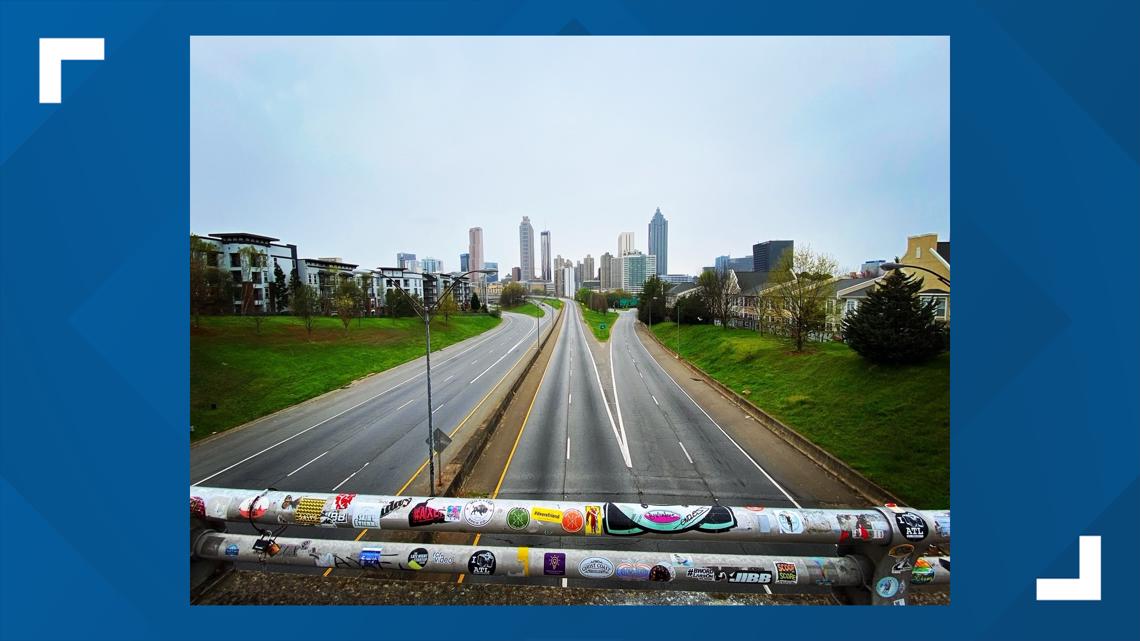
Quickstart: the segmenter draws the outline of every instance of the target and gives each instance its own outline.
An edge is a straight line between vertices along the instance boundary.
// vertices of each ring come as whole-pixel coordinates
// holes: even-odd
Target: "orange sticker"
[[[564,530],[571,533],[580,531],[582,529],[584,521],[582,513],[575,509],[569,509],[564,512],[561,523]]]

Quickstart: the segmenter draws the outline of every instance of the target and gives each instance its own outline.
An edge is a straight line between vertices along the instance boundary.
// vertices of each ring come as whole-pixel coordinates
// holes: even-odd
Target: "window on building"
[[[922,256],[922,250],[921,246],[916,246],[915,251],[915,258],[921,258]]]
[[[230,267],[241,267],[241,257],[240,253],[230,253]]]
[[[859,302],[857,299],[847,299],[845,302],[845,313],[850,314],[857,310]]]

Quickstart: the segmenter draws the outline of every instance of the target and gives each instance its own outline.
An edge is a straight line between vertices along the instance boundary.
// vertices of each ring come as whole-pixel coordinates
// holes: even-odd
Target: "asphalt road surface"
[[[654,360],[634,330],[635,312],[624,312],[612,327],[610,341],[592,352],[588,341],[593,341],[575,303],[566,302],[563,328],[497,496],[512,499],[574,499],[659,504],[688,504],[761,505],[767,507],[811,507],[810,501],[801,501],[766,470],[762,453],[747,454]],[[834,546],[804,545],[768,545],[753,543],[632,538],[567,538],[526,535],[481,535],[479,545],[513,545],[535,547],[581,547],[678,552],[699,548],[703,552],[806,555],[834,555]],[[584,586],[598,583],[550,577],[530,577],[527,582]],[[724,590],[772,591],[766,586],[725,586]],[[466,581],[504,582],[518,579],[467,576]]]

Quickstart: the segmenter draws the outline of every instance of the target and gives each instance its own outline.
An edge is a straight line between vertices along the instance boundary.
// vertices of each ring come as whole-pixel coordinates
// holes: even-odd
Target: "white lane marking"
[[[328,453],[326,450],[325,452],[319,455],[296,469],[288,474],[287,473],[287,477],[293,475],[302,469],[314,462]]]
[[[589,356],[594,370],[599,391],[602,395],[605,408],[613,431],[624,461],[628,468],[632,468],[631,460],[627,444],[623,441],[624,429],[623,425],[620,433],[605,397],[598,369],[585,335],[577,313],[573,313],[572,316],[583,340],[584,345]],[[612,346],[613,338],[611,333],[611,377],[612,375]],[[617,396],[615,387],[615,401]],[[620,407],[619,409],[619,422],[620,420]]]
[[[452,376],[448,376],[444,381],[445,383],[455,377],[453,376],[455,375],[450,375]]]
[[[572,393],[569,393],[568,396],[568,405],[572,404]]]
[[[658,401],[653,394],[650,394],[652,398],[657,406],[661,406],[660,405]]]
[[[425,374],[421,372],[387,389],[317,423],[253,454],[213,474],[194,483],[194,485],[200,485],[270,450],[334,419],[396,389],[424,375]],[[493,336],[487,336],[462,352],[441,361],[439,365],[448,362],[498,335],[502,329]],[[505,328],[506,323],[501,328]]]
[[[566,460],[569,461],[570,459],[570,438],[568,435],[567,439]]]
[[[771,595],[772,591],[771,590],[767,584],[762,584],[764,589],[767,594]]]
[[[561,580],[561,584],[563,588],[566,588],[568,584],[566,577]]]
[[[515,345],[476,377],[469,382],[469,384],[473,384],[475,382],[504,359],[511,353],[524,341],[528,339],[528,335],[521,338]]]
[[[627,462],[627,466],[632,467],[629,463],[628,443],[624,427],[624,423],[620,409],[620,404],[614,368],[613,347],[617,333],[616,328],[617,324],[620,319],[620,314],[613,324],[610,339],[609,356],[615,403],[620,431],[621,435],[620,440]]]
[[[419,399],[416,398],[412,398],[407,401],[395,410],[397,412],[412,403]]]
[[[682,442],[678,441],[680,442],[678,442],[683,452],[691,465],[695,463],[687,451]]]
[[[708,419],[780,492],[784,494],[793,505],[800,510],[803,507],[762,467],[707,413],[677,382],[649,353],[635,333],[635,338],[638,345],[644,350],[649,358],[674,384]]]
[[[433,414],[438,411],[445,405],[447,401],[443,401],[445,402],[440,403],[436,408],[432,410],[432,414]]]
[[[351,474],[345,479],[331,490],[333,492],[337,491],[338,489],[346,483],[358,473],[364,469],[370,463],[366,462],[361,468]]]

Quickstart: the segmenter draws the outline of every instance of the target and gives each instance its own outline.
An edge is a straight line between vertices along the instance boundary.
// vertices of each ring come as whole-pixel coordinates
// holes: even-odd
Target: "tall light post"
[[[429,306],[420,305],[397,281],[396,287],[408,300],[417,314],[424,320],[426,349],[425,356],[427,391],[428,445],[429,479],[429,486],[435,488],[429,493],[435,496],[435,489],[439,489],[442,484],[442,465],[440,453],[436,451],[432,408],[430,366],[431,341],[430,328],[431,315],[438,307],[441,302],[453,291],[455,284],[463,280],[471,274],[480,273],[484,274],[497,273],[497,270],[478,269],[469,271],[452,278],[451,282],[443,291],[437,295],[434,303]],[[436,459],[440,459],[437,467]]]
[[[927,268],[915,265],[906,264],[895,262],[886,262],[881,265],[882,269],[889,270],[895,270],[905,268],[919,270],[927,272],[933,275],[948,288],[950,285],[950,281],[946,278],[934,271]]]

